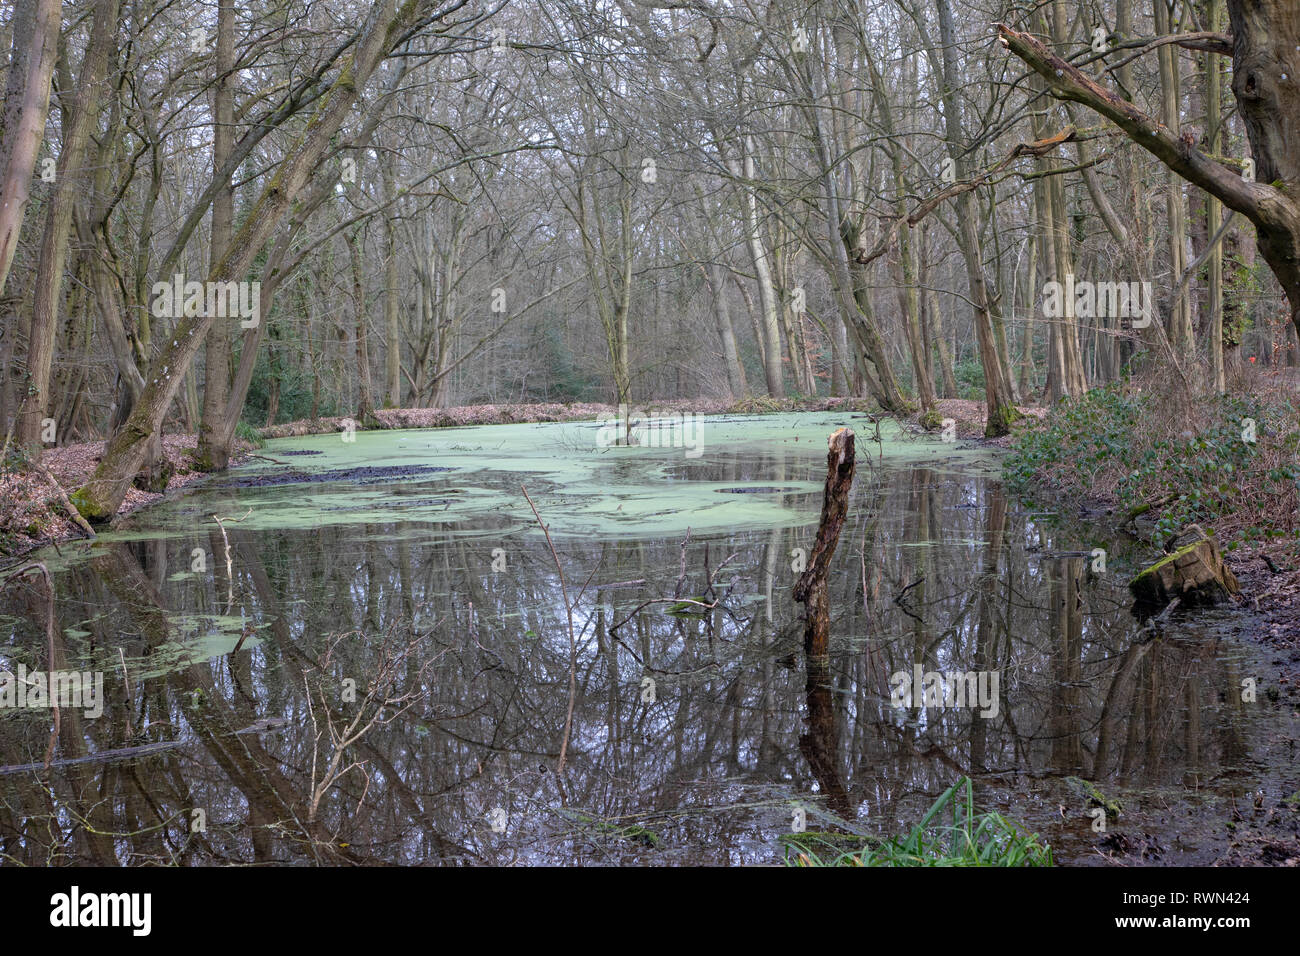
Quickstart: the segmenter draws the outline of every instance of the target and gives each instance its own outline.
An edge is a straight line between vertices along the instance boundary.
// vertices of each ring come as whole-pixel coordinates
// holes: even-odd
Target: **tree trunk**
[[[1170,267],[1169,289],[1175,288],[1187,267],[1187,227],[1182,178],[1172,170],[1167,170],[1166,213]],[[1180,135],[1180,75],[1178,51],[1173,45],[1167,44],[1160,47],[1157,52],[1161,85],[1161,120],[1174,136]],[[1190,295],[1177,296],[1167,317],[1167,333],[1174,348],[1181,355],[1190,355],[1194,349]],[[1169,7],[1165,0],[1152,0],[1156,35],[1168,35],[1172,29]]]
[[[387,339],[385,385],[386,407],[397,408],[401,406],[401,331],[399,321],[399,307],[401,294],[399,286],[395,218],[391,211],[385,214],[384,222],[385,258],[385,285],[384,289],[385,325]],[[387,181],[388,189],[391,194],[391,173]]]
[[[743,398],[748,392],[745,370],[740,359],[729,308],[726,297],[726,283],[725,268],[719,263],[715,263],[705,272],[713,302],[713,309],[720,339],[722,345],[730,392],[733,398]]]
[[[1178,174],[1250,219],[1257,229],[1260,251],[1288,295],[1293,325],[1300,331],[1300,202],[1295,198],[1300,182],[1300,129],[1293,120],[1300,112],[1300,87],[1287,71],[1300,44],[1300,7],[1290,0],[1227,0],[1233,62],[1233,92],[1250,140],[1255,173],[1253,181],[1182,140],[1178,135],[1054,54],[1033,37],[999,24],[1000,41],[1048,82],[1056,96],[1089,106],[1119,126],[1129,137]],[[1209,38],[1194,48],[1229,53],[1228,43]]]
[[[977,212],[970,192],[966,191],[957,196],[958,244],[965,262],[970,295],[974,308],[974,322],[979,353],[985,377],[987,416],[985,434],[990,437],[1008,434],[1010,423],[1020,416],[1015,407],[1007,371],[1003,366],[993,327],[990,298],[976,223]],[[942,48],[943,103],[947,137],[959,180],[970,179],[964,151],[960,107],[957,101],[958,77],[956,33],[950,0],[937,0]]]
[[[914,259],[910,228],[905,226],[900,230],[899,261],[900,285],[898,292],[901,310],[911,355],[917,394],[923,413],[931,411],[937,401],[928,361],[921,324],[918,290],[915,276]],[[898,185],[902,189],[901,170]]]
[[[394,0],[378,0],[367,18],[369,25],[298,139],[253,206],[223,259],[209,277],[209,281],[239,280],[247,273],[292,203],[320,169],[321,160],[371,74],[404,33],[424,13],[424,3],[408,0],[398,12]],[[110,442],[91,480],[72,497],[82,514],[96,522],[113,518],[145,456],[148,439],[160,432],[162,420],[211,323],[211,316],[187,316],[177,323],[170,343],[155,360],[143,394],[127,423]]]
[[[352,294],[354,314],[354,341],[359,387],[359,394],[356,418],[363,427],[374,427],[377,423],[374,405],[368,346],[367,314],[361,252],[362,233],[359,227],[347,241],[352,278]]]
[[[118,0],[96,0],[91,35],[78,77],[73,112],[56,169],[56,180],[43,234],[28,335],[27,392],[15,429],[17,442],[31,451],[39,450],[42,420],[47,416],[50,405],[50,377],[62,291],[63,275],[75,205],[85,194],[94,172],[84,167],[92,132],[97,124],[101,91],[105,84],[109,55],[114,46],[118,9]]]
[[[15,3],[12,26],[13,38],[4,103],[3,125],[0,129],[0,296],[4,290],[23,224],[36,158],[45,130],[52,76],[56,59],[60,22],[60,0],[33,0]]]
[[[765,247],[754,186],[755,169],[750,138],[745,137],[742,171],[744,190],[746,238],[754,264],[761,307],[761,330],[763,338],[763,356],[766,384],[769,395],[774,398],[785,397],[781,359],[779,306],[774,286],[769,257]]]
[[[227,252],[233,232],[234,191],[230,177],[221,175],[233,147],[234,17],[233,0],[219,0],[214,62],[215,82],[213,97],[213,174],[218,186],[212,202],[209,272],[213,271]],[[220,321],[211,324],[206,337],[203,405],[195,458],[203,470],[222,470],[228,466],[230,447],[219,439],[220,425],[224,417],[230,390],[230,330],[228,322]]]
[[[1218,394],[1227,391],[1223,357],[1223,254],[1220,249],[1211,253],[1208,264],[1208,289],[1210,376],[1212,387]],[[1222,132],[1222,81],[1220,59],[1215,53],[1204,53],[1203,58],[1205,75],[1206,125],[1206,147],[1212,155],[1220,155],[1224,139]],[[1222,206],[1214,196],[1206,196],[1206,223],[1207,241],[1212,241],[1222,224]],[[1206,0],[1206,29],[1219,30],[1223,17],[1222,0]]]

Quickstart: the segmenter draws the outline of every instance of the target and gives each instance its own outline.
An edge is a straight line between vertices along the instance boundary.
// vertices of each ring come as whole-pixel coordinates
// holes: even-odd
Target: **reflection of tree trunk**
[[[1049,633],[1052,658],[1052,691],[1048,717],[1048,733],[1051,739],[1051,765],[1058,773],[1076,773],[1082,769],[1082,746],[1079,722],[1082,640],[1082,598],[1079,587],[1084,565],[1083,557],[1071,557],[1048,561],[1049,589]]]
[[[1200,683],[1195,669],[1188,677],[1184,687],[1185,695],[1185,715],[1184,738],[1185,744],[1184,767],[1184,785],[1195,790],[1199,785],[1199,776],[1198,772],[1201,762],[1200,746]]]
[[[1138,753],[1143,735],[1143,723],[1144,703],[1147,692],[1147,674],[1155,657],[1155,653],[1146,654],[1138,663],[1135,681],[1135,691],[1131,697],[1127,723],[1128,731],[1120,763],[1118,783],[1123,784],[1130,779],[1139,761]],[[1151,646],[1154,652],[1154,641]]]
[[[295,808],[304,801],[294,785],[279,769],[279,760],[268,755],[255,735],[235,735],[242,726],[225,702],[223,693],[212,683],[210,667],[203,663],[168,674],[174,701],[203,746],[245,798],[250,809],[256,807],[262,819],[296,822],[321,862],[362,862],[353,850],[338,848],[321,824],[303,825]],[[114,544],[92,561],[100,580],[129,615],[152,649],[168,641],[169,627],[160,597],[134,557],[124,545]]]
[[[97,799],[98,789],[91,775],[95,772],[91,765],[65,764],[58,771],[60,781],[66,785],[60,798],[86,825],[73,827],[68,835],[80,846],[80,852],[99,866],[111,866],[117,863],[113,842],[109,834],[114,828],[114,808],[105,801]],[[87,751],[80,711],[73,707],[60,707],[58,720],[60,757],[73,760],[87,756]],[[49,622],[47,615],[56,612],[50,605],[56,598],[42,583],[25,591],[29,595],[31,620]],[[50,639],[50,659],[46,662],[45,673],[67,669],[66,650],[62,638],[63,632],[55,619]],[[50,826],[58,825],[55,820],[50,820]]]
[[[1092,780],[1103,780],[1106,774],[1106,766],[1116,723],[1118,719],[1117,710],[1138,666],[1152,645],[1149,640],[1129,648],[1124,654],[1113,678],[1103,706],[1099,723],[1098,741],[1092,769]]]
[[[1240,673],[1235,662],[1228,660],[1224,660],[1224,685],[1228,690],[1224,704],[1220,711],[1222,718],[1217,736],[1221,741],[1221,765],[1237,766],[1247,753],[1247,749],[1244,739],[1245,706],[1242,699]]]
[[[1144,718],[1145,724],[1144,742],[1145,746],[1145,760],[1144,769],[1149,778],[1154,776],[1159,769],[1160,757],[1159,737],[1160,699],[1162,695],[1161,691],[1160,670],[1157,666],[1157,658],[1152,654],[1147,672],[1148,680],[1147,693],[1144,700],[1145,708]]]
[[[932,571],[932,550],[929,545],[931,532],[931,500],[933,496],[932,473],[927,469],[913,469],[911,475],[911,494],[907,503],[904,527],[904,539],[915,547],[908,549],[913,564],[909,584],[915,583],[907,592],[906,601],[911,611],[908,616],[913,631],[912,662],[926,664],[927,650],[932,642],[931,629],[926,622],[925,613],[927,584]]]
[[[807,731],[800,736],[799,747],[827,799],[831,811],[846,817],[852,814],[853,807],[840,773],[839,752],[839,738],[830,683],[831,677],[828,658],[809,656],[807,660],[806,696],[808,710]]]
[[[773,528],[764,547],[761,584],[764,596],[762,613],[755,615],[755,625],[758,630],[757,639],[766,651],[770,650],[776,639],[776,624],[773,603],[773,592],[776,576],[785,556],[783,547],[784,531],[779,528]],[[775,765],[778,749],[773,732],[773,720],[776,709],[772,653],[766,652],[762,656],[761,689],[761,720],[757,770],[761,772]]]
[[[1007,501],[1001,483],[990,482],[986,494],[986,543],[984,565],[979,583],[979,608],[976,652],[973,668],[977,673],[995,670],[997,661],[996,645],[999,635],[995,620],[995,609],[998,597],[999,568],[1007,520]],[[985,769],[988,721],[977,712],[972,719],[971,734],[970,765],[973,770]]]

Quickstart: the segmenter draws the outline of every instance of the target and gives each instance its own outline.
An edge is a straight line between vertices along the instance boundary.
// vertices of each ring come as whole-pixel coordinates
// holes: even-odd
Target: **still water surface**
[[[54,767],[40,770],[51,730],[49,711],[0,711],[0,862],[121,865],[160,863],[770,863],[782,861],[792,825],[889,835],[905,828],[961,774],[975,778],[978,801],[1041,833],[1061,863],[1099,863],[1117,830],[1148,849],[1134,863],[1208,862],[1224,847],[1223,816],[1258,787],[1279,788],[1295,742],[1282,708],[1241,701],[1241,684],[1268,664],[1241,635],[1252,621],[1238,608],[1179,615],[1153,629],[1131,616],[1125,581],[1145,554],[1082,523],[1030,510],[1004,493],[995,452],[909,437],[848,413],[708,419],[698,448],[599,447],[596,423],[522,425],[320,436],[270,441],[259,459],[137,514],[120,531],[39,554],[55,577],[56,666],[104,674],[102,717],[64,708]],[[833,641],[828,677],[809,686],[792,586],[819,519],[827,434],[842,424],[858,432],[858,477],[832,574]],[[995,706],[916,709],[891,703],[891,676],[920,669],[996,677]],[[42,588],[10,588],[1,607],[0,669],[48,667]],[[1125,810],[1097,834],[1088,793],[1070,778],[1088,778]],[[564,587],[520,484],[546,521],[564,574]]]

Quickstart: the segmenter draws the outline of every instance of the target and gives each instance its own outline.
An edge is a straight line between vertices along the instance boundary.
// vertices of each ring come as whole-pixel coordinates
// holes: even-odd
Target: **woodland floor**
[[[70,444],[45,450],[39,460],[58,483],[57,489],[46,475],[34,469],[0,473],[0,554],[16,556],[41,546],[83,537],[84,533],[69,515],[59,493],[69,494],[89,480],[99,462],[105,446],[103,440]],[[195,469],[192,454],[196,445],[196,435],[171,434],[163,436],[163,455],[175,470],[166,488],[170,492],[206,476],[205,472]],[[129,489],[117,514],[119,518],[162,498],[163,494],[146,492],[133,487]],[[251,448],[247,442],[239,442],[234,464],[244,459]]]

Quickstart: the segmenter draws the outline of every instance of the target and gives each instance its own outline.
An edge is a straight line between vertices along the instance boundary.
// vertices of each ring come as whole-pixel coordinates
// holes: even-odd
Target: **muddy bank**
[[[347,481],[357,485],[372,485],[422,475],[427,475],[451,470],[445,467],[409,465],[405,466],[366,466],[310,472],[293,469],[286,471],[241,476],[215,481],[213,486],[223,488],[245,488],[340,481]]]
[[[1099,835],[1077,821],[1052,834],[1057,846],[1068,847],[1074,863],[1128,866],[1179,865],[1248,866],[1300,866],[1300,780],[1294,773],[1295,752],[1300,743],[1300,558],[1292,541],[1245,545],[1222,551],[1222,558],[1243,592],[1224,603],[1233,611],[1184,606],[1175,608],[1165,624],[1155,625],[1154,638],[1165,643],[1165,628],[1192,625],[1205,629],[1204,639],[1237,641],[1260,649],[1259,669],[1249,674],[1258,683],[1251,706],[1275,712],[1279,730],[1270,741],[1266,767],[1274,774],[1264,787],[1252,786],[1228,795],[1244,770],[1202,774],[1189,767],[1179,788],[1124,790],[1128,807],[1108,834]],[[1091,487],[1086,500],[1042,481],[1031,484],[1028,497],[1045,510],[1082,521],[1108,535],[1148,543],[1146,567],[1160,558],[1160,548],[1150,544],[1165,509],[1157,505],[1134,520],[1115,496]],[[1221,689],[1219,699],[1225,709],[1242,690],[1232,685]],[[1189,790],[1198,796],[1185,801],[1179,794]]]

